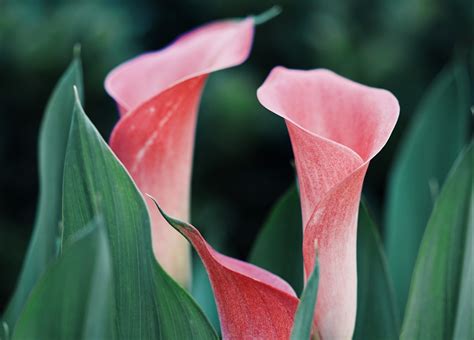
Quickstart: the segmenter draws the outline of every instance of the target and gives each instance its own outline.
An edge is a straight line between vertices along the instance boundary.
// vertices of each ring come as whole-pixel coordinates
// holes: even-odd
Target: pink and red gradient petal
[[[268,109],[285,119],[291,139],[298,176],[303,219],[303,249],[305,276],[309,277],[314,264],[314,240],[318,242],[320,268],[320,278],[315,316],[315,325],[322,339],[351,338],[355,323],[357,286],[356,253],[357,217],[363,181],[369,162],[385,146],[398,118],[399,108],[397,100],[390,92],[358,84],[327,70],[294,71],[277,66],[270,74],[257,93],[259,101]]]
[[[189,220],[190,197],[190,187],[196,118],[202,91],[207,77],[212,72],[237,65],[245,61],[249,54],[253,40],[254,24],[252,17],[239,21],[220,21],[203,26],[181,37],[166,48],[159,51],[142,55],[119,66],[108,75],[105,84],[107,92],[115,99],[121,114],[120,120],[113,130],[109,145],[130,173],[142,193],[149,193],[158,199],[167,212],[183,220]],[[169,227],[161,215],[153,208],[149,208],[152,224],[152,231],[153,248],[157,259],[167,272],[179,282],[185,285],[189,284],[190,276],[189,246],[184,238]]]
[[[171,225],[182,233],[196,249],[208,273],[211,282],[215,297],[222,330],[223,339],[289,339],[298,302],[295,292],[286,282],[277,276],[265,270],[250,264],[220,254],[207,244],[197,229],[192,226],[169,217],[158,207]]]

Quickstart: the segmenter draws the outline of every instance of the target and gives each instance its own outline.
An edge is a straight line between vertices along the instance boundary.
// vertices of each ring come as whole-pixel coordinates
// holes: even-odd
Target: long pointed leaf
[[[450,167],[463,147],[468,142],[469,120],[469,96],[467,72],[464,66],[459,64],[453,64],[442,72],[435,81],[422,102],[410,127],[402,145],[390,178],[387,201],[386,221],[386,241],[389,266],[392,276],[395,280],[394,284],[399,306],[403,312],[405,306],[413,268],[425,227],[432,210],[435,197],[442,186]],[[402,243],[404,251],[399,251]]]
[[[11,331],[31,290],[50,262],[56,257],[58,250],[59,227],[61,219],[62,210],[61,206],[62,194],[63,168],[69,129],[74,106],[74,98],[72,90],[74,84],[82,94],[82,73],[80,61],[77,57],[65,72],[54,89],[46,108],[39,136],[39,170],[40,194],[35,224],[32,236],[15,292],[3,317]]]
[[[474,151],[472,144],[460,157],[449,176],[436,203],[426,229],[421,245],[415,268],[402,331],[401,339],[473,339],[474,301],[472,300],[473,278],[472,258],[467,257],[472,253],[472,236],[474,225],[471,219],[473,206],[472,187],[472,166],[474,159]]]
[[[315,261],[315,266],[306,284],[301,297],[295,316],[294,324],[292,329],[291,338],[293,340],[309,339],[312,331],[314,314],[316,304],[319,278],[319,264],[317,258]]]
[[[107,227],[107,235],[110,245],[115,288],[114,302],[116,307],[113,314],[114,324],[114,336],[121,339],[214,339],[218,337],[202,312],[186,291],[168,276],[155,260],[152,248],[150,222],[146,205],[135,184],[84,113],[77,100],[73,119],[65,163],[64,180],[64,232],[65,238],[73,234],[93,216],[102,214]]]

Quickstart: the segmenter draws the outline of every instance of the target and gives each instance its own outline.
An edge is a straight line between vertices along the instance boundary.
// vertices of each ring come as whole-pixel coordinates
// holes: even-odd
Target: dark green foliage
[[[294,288],[297,293],[301,292],[303,287],[302,226],[301,212],[298,192],[296,185],[292,185],[274,206],[265,224],[261,230],[253,246],[249,259],[251,263],[266,269],[273,273],[278,275],[284,279]]]
[[[192,287],[191,294],[207,317],[214,328],[220,333],[220,323],[215,299],[210,281],[208,275],[204,266],[198,256],[196,255],[197,258],[193,261],[192,278]]]
[[[100,339],[110,338],[111,313],[110,312],[113,289],[113,281],[110,254],[103,221],[99,218],[65,241],[62,255],[48,269],[34,288],[19,319],[12,338],[20,340],[27,339]]]
[[[404,138],[398,157],[395,161],[389,184],[386,220],[386,242],[389,267],[395,282],[395,290],[399,306],[404,311],[410,280],[423,233],[437,195],[451,166],[462,148],[468,142],[470,114],[469,109],[470,104],[469,81],[465,67],[460,64],[453,64],[446,68],[435,81],[421,103],[408,132]]]
[[[35,225],[30,243],[23,266],[16,290],[3,317],[9,328],[13,329],[15,323],[32,288],[50,263],[57,255],[59,247],[60,227],[62,216],[62,191],[64,162],[71,120],[75,101],[72,89],[74,84],[82,96],[82,71],[79,59],[75,59],[59,81],[51,96],[46,109],[39,137],[40,194]]]
[[[388,269],[386,257],[380,237],[377,228],[372,219],[364,202],[362,202],[359,209],[357,240],[357,262],[358,286],[356,326],[353,339],[356,340],[398,339],[399,335],[400,323],[393,287],[393,283]]]
[[[474,236],[472,184],[474,153],[472,145],[463,152],[454,166],[436,202],[422,241],[415,267],[403,325],[401,338],[409,340],[422,339],[474,339],[474,296],[473,292],[474,282],[474,262],[473,258]]]

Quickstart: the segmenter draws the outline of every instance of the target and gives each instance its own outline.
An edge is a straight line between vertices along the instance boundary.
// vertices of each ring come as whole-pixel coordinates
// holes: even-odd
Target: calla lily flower
[[[398,119],[399,109],[398,101],[390,92],[357,84],[327,70],[313,70],[309,71],[293,70],[277,67],[270,74],[257,93],[259,101],[268,109],[285,119],[291,140],[298,176],[303,225],[303,253],[306,280],[313,270],[315,258],[313,242],[318,241],[320,272],[320,277],[315,315],[315,326],[321,339],[340,339],[352,337],[355,323],[357,287],[356,252],[357,218],[363,180],[370,161],[385,145]]]
[[[326,70],[300,71],[276,67],[258,91],[258,98],[265,107],[284,118],[287,124],[294,151],[300,190],[304,230],[303,247],[305,275],[306,279],[310,276],[315,260],[314,243],[318,244],[320,277],[314,321],[315,335],[321,339],[346,339],[352,337],[355,322],[357,281],[356,266],[356,240],[358,211],[363,181],[369,162],[386,143],[397,121],[399,110],[398,102],[390,92],[361,85]],[[216,299],[224,339],[288,339],[292,327],[298,300],[295,294],[288,284],[280,278],[253,265],[224,256],[212,249],[193,226],[169,217],[161,210],[164,217],[191,242],[200,256],[209,275]]]
[[[203,26],[184,35],[166,48],[159,51],[139,56],[119,66],[110,73],[105,82],[106,90],[117,103],[121,116],[111,135],[110,146],[127,169],[142,193],[148,193],[158,198],[164,209],[182,220],[189,220],[190,200],[190,185],[196,118],[202,90],[209,73],[240,64],[246,60],[250,52],[254,30],[254,22],[252,18],[241,20],[220,21]],[[183,285],[188,285],[190,278],[190,258],[189,245],[180,234],[171,229],[157,210],[153,208],[148,210],[151,218],[153,247],[156,258],[169,274]]]
[[[294,291],[288,283],[279,277],[265,270],[251,264],[220,254],[209,245],[194,226],[175,219],[167,215],[155,201],[156,205],[169,224],[185,236],[194,247],[202,260],[210,279],[216,301],[221,327],[223,339],[289,339],[298,303],[298,299]]]

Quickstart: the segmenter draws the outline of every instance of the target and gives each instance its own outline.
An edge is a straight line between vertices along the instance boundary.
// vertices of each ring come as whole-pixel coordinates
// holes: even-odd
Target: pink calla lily
[[[298,299],[294,291],[289,284],[279,277],[265,270],[251,264],[222,255],[209,246],[195,227],[167,216],[157,204],[158,208],[171,225],[184,235],[192,244],[202,260],[210,278],[215,297],[221,325],[223,339],[289,339],[294,317],[298,303]]]
[[[361,85],[346,79],[326,70],[299,71],[277,67],[270,74],[258,91],[258,100],[267,108],[285,119],[292,143],[298,176],[303,220],[303,251],[305,275],[308,279],[314,265],[314,241],[318,242],[320,269],[320,278],[315,316],[315,325],[321,339],[334,339],[351,338],[354,328],[356,312],[357,282],[356,259],[357,216],[363,180],[370,161],[385,145],[397,121],[399,110],[398,102],[390,92]]]
[[[209,73],[237,65],[245,61],[250,52],[254,30],[254,22],[251,17],[240,21],[234,20],[220,21],[206,25],[182,36],[165,49],[137,57],[119,66],[108,75],[105,84],[106,90],[115,99],[122,117],[114,128],[110,141],[110,146],[128,170],[142,192],[150,194],[158,198],[164,209],[182,220],[189,220],[190,186],[196,117],[202,90]],[[189,284],[190,274],[189,246],[185,239],[175,231],[171,229],[163,218],[154,208],[149,208],[151,218],[153,247],[156,258],[169,274],[179,282],[185,285]]]

